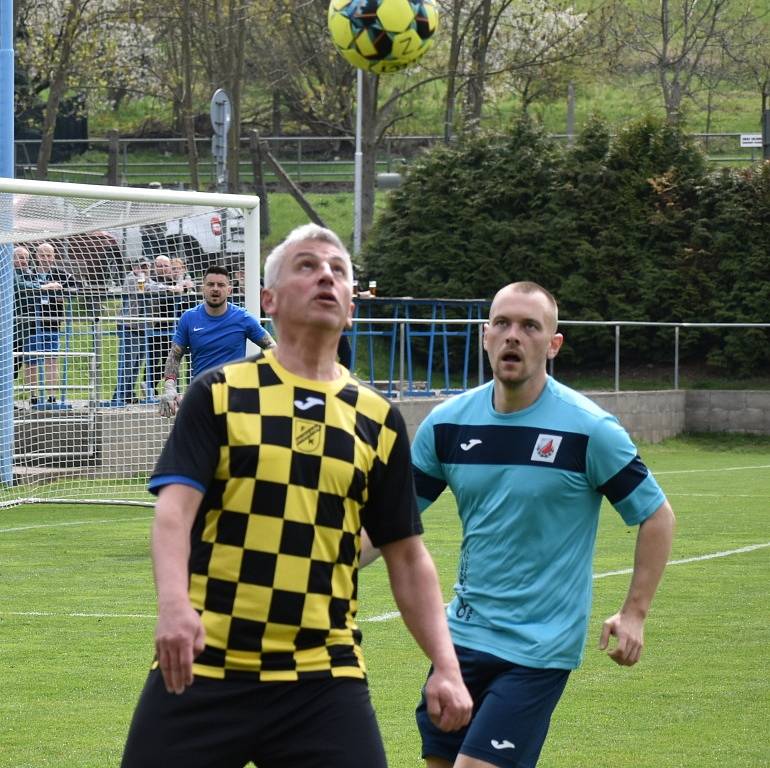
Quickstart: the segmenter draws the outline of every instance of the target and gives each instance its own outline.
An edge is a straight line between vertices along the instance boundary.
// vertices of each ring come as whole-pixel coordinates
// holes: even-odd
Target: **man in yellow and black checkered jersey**
[[[158,496],[151,540],[158,602],[155,660],[132,721],[122,762],[123,768],[241,768],[251,760],[260,768],[385,768],[385,754],[370,699],[355,615],[362,526],[385,557],[393,594],[407,626],[433,663],[434,671],[425,688],[431,714],[440,729],[454,730],[468,723],[472,707],[449,636],[435,567],[423,544],[411,472],[408,439],[402,416],[385,397],[362,385],[335,361],[339,335],[352,320],[352,267],[348,252],[333,231],[309,224],[292,232],[266,259],[262,303],[278,331],[278,348],[201,374],[189,388],[149,485]]]

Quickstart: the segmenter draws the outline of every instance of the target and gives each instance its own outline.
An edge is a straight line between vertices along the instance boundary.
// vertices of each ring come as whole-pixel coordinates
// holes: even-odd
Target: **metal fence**
[[[354,353],[352,367],[360,377],[384,391],[388,396],[397,398],[454,394],[485,382],[491,377],[482,344],[485,301],[470,305],[467,318],[441,318],[443,302],[437,301],[438,311],[432,312],[432,317],[417,318],[402,310],[399,317],[375,318],[357,315],[350,336]],[[677,390],[682,387],[682,367],[680,355],[682,336],[689,329],[762,329],[770,331],[770,323],[691,323],[623,321],[582,321],[560,320],[560,328],[579,327],[602,327],[612,329],[614,340],[612,354],[606,361],[606,367],[610,372],[606,385],[598,388],[616,392],[639,387],[637,377],[629,375],[623,380],[622,331],[637,328],[670,328],[673,332],[670,360],[670,382],[663,387]],[[550,362],[549,372],[559,378],[561,363],[558,357]],[[450,352],[448,342],[451,338],[460,343],[461,351]],[[416,344],[422,340],[421,366],[417,364]],[[377,344],[380,348],[379,358],[376,350]],[[387,354],[382,354],[383,346]]]
[[[117,163],[119,184],[134,186],[157,180],[168,186],[187,187],[191,183],[186,155],[186,138],[103,138],[54,140],[55,147],[70,159],[49,164],[48,174],[49,180],[91,183],[104,183],[108,175],[109,153],[114,152],[113,163]],[[355,136],[267,136],[261,138],[295,183],[330,182],[349,184],[353,183]],[[444,140],[436,135],[386,136],[377,148],[376,167],[378,173],[396,173],[407,166],[425,149]],[[742,147],[742,133],[693,134],[713,164],[747,165],[762,160],[762,146]],[[40,140],[19,139],[15,141],[17,178],[33,176]],[[215,164],[210,152],[210,138],[198,138],[197,143],[201,184],[211,186],[216,183]],[[241,144],[240,177],[245,180],[253,176],[252,160],[248,154],[249,137],[242,137]],[[276,182],[278,177],[267,167],[264,172],[266,183]],[[160,154],[164,160],[142,158],[149,151]],[[89,149],[105,157],[93,157],[94,152],[86,159],[81,156]],[[571,138],[565,134],[555,134],[554,139],[566,141]]]
[[[347,333],[352,353],[351,369],[362,379],[394,399],[455,394],[489,380],[490,374],[482,344],[483,328],[489,304],[484,301],[393,299],[357,299],[353,326]],[[67,308],[61,330],[62,342],[59,352],[36,352],[33,356],[41,360],[55,355],[59,360],[60,378],[52,390],[45,390],[42,374],[26,383],[20,376],[14,388],[17,405],[29,404],[30,396],[43,405],[52,396],[67,408],[107,407],[115,390],[121,363],[118,352],[121,321],[117,299],[109,298],[103,302],[97,315],[89,316],[75,298]],[[652,323],[633,321],[584,321],[562,320],[559,325],[567,334],[570,327],[605,327],[613,330],[614,346],[606,361],[607,383],[597,388],[615,392],[638,388],[636,381],[623,373],[623,335],[633,328],[669,328],[674,332],[670,354],[670,380],[659,388],[678,389],[682,386],[680,352],[682,336],[692,329],[770,329],[770,323]],[[142,342],[146,349],[148,375],[141,392],[128,405],[154,405],[160,372],[150,359],[151,345],[157,343],[162,328],[163,354],[167,353],[176,316],[148,317],[142,321]],[[561,379],[562,365],[558,357],[551,363],[551,373]],[[18,352],[18,358],[29,359],[32,353]],[[378,316],[378,310],[386,310],[388,316]]]

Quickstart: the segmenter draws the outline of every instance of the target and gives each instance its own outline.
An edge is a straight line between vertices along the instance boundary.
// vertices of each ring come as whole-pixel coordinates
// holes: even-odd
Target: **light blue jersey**
[[[448,485],[456,497],[463,533],[455,596],[447,611],[454,643],[531,667],[573,669],[581,663],[590,611],[592,588],[592,561],[602,496],[606,496],[628,525],[639,525],[664,502],[664,494],[637,454],[636,448],[616,418],[582,395],[549,378],[538,400],[526,409],[505,415],[493,410],[493,381],[438,405],[420,425],[411,450],[420,510],[427,508]]]
[[[254,316],[244,309],[228,303],[226,313],[215,317],[208,313],[203,303],[184,312],[179,320],[172,342],[191,354],[191,378],[194,378],[204,371],[244,357],[246,353],[246,338],[257,344],[267,333]]]

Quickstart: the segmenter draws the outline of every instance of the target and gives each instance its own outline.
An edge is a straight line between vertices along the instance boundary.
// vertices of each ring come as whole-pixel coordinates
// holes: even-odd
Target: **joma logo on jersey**
[[[294,437],[295,449],[304,452],[313,453],[318,451],[322,442],[323,428],[323,424],[316,422],[296,421],[294,427]]]
[[[540,434],[537,439],[530,460],[535,461],[553,463],[555,459],[562,440],[562,436],[544,434]]]

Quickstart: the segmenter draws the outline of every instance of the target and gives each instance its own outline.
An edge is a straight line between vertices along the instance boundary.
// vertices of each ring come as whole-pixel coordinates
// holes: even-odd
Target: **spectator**
[[[177,390],[177,383],[182,357],[189,351],[191,355],[192,379],[208,369],[245,356],[247,338],[265,350],[276,345],[274,340],[253,315],[227,301],[232,291],[228,270],[221,266],[210,266],[204,275],[203,288],[203,302],[195,308],[185,311],[179,321],[173,338],[164,373],[164,391],[160,399],[160,414],[169,417],[173,416],[180,400]]]
[[[171,268],[171,273],[176,285],[186,291],[194,290],[195,286],[193,279],[187,270],[183,259],[177,257],[170,260]]]
[[[156,388],[161,378],[174,330],[177,314],[177,300],[183,290],[177,286],[172,273],[170,257],[160,254],[154,261],[154,279],[149,282],[146,292],[148,310],[147,331],[147,348],[145,378],[147,403],[156,403]]]
[[[157,222],[144,225],[140,227],[142,250],[142,256],[151,261],[164,252],[167,248],[166,235],[166,222]],[[147,188],[154,189],[162,189],[162,184],[159,182],[150,182]]]
[[[150,276],[150,262],[142,257],[136,257],[131,264],[131,270],[125,275],[122,285],[122,298],[121,317],[117,324],[119,344],[117,379],[116,387],[111,399],[106,405],[113,407],[123,407],[137,402],[135,387],[138,380],[146,341],[145,308],[145,298],[153,281]]]
[[[182,291],[177,298],[177,310],[176,314],[180,315],[187,310],[193,308],[198,303],[198,297],[195,288],[195,283],[187,270],[183,259],[177,257],[171,259],[171,268],[172,276],[176,286]]]
[[[56,250],[50,242],[44,242],[38,245],[35,255],[36,267],[35,273],[39,291],[36,298],[36,327],[30,341],[30,351],[42,354],[29,359],[30,378],[34,382],[38,381],[38,367],[42,362],[44,369],[44,392],[31,397],[32,406],[60,407],[54,392],[59,380],[59,367],[57,354],[60,350],[60,335],[62,322],[65,318],[66,298],[79,287],[73,275],[56,264]]]
[[[14,379],[16,379],[20,369],[26,372],[27,367],[23,353],[29,351],[29,343],[34,326],[33,318],[35,313],[35,297],[38,285],[38,281],[29,263],[30,255],[29,250],[23,246],[17,246],[13,252],[14,280],[14,327],[13,342],[14,364]],[[23,375],[23,384],[30,384]]]

